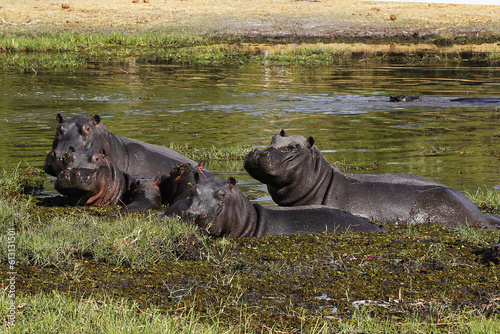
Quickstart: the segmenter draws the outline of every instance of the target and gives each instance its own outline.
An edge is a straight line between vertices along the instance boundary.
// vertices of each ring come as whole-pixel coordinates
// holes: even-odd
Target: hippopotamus
[[[151,178],[134,177],[119,170],[109,159],[105,149],[98,150],[91,148],[76,151],[70,146],[64,158],[69,167],[58,174],[55,184],[55,189],[68,198],[74,205],[123,205],[122,211],[126,212],[145,211],[151,209],[159,209],[161,205],[161,194],[158,185],[160,181],[159,177]]]
[[[181,164],[170,171],[170,173],[162,178],[159,184],[160,191],[162,195],[162,203],[168,205],[168,207],[163,214],[166,216],[181,216],[183,211],[187,210],[191,203],[191,195],[192,187],[201,179],[207,179],[213,177],[211,174],[207,175],[204,171],[205,161],[201,161],[196,168],[188,163]]]
[[[456,190],[422,176],[411,174],[376,174],[344,173],[332,167],[316,146],[313,136],[307,139],[299,135],[288,136],[283,129],[278,136],[272,136],[272,142],[266,150],[251,150],[244,163],[244,167],[252,177],[266,184],[271,197],[279,206],[325,205],[348,212],[354,215],[376,221],[395,224],[403,223],[408,224],[433,223],[449,226],[469,225],[479,227],[497,229],[500,225],[500,218],[493,216],[485,215],[467,198]]]
[[[397,95],[390,95],[389,103],[390,102],[408,102],[419,101],[421,100],[420,96],[415,96]]]
[[[50,175],[57,176],[66,166],[63,158],[70,146],[77,150],[92,148],[99,150],[103,148],[107,153],[107,159],[120,170],[131,175],[141,175],[147,177],[161,176],[176,166],[182,163],[190,163],[196,166],[195,162],[171,149],[138,141],[130,138],[115,135],[101,123],[101,118],[98,114],[92,117],[79,115],[65,120],[59,113],[56,118],[59,124],[56,133],[51,152],[49,152],[46,158],[44,169]]]
[[[187,219],[193,221],[210,235],[218,237],[238,238],[243,237],[258,237],[268,235],[283,235],[334,232],[343,232],[347,230],[356,231],[379,231],[386,230],[375,224],[342,211],[320,206],[297,207],[289,208],[264,206],[251,202],[236,186],[236,180],[231,176],[227,181],[214,177],[209,179],[199,180],[192,190],[192,204],[185,213]]]
[[[482,97],[468,97],[464,98],[459,98],[451,99],[450,101],[454,102],[473,103],[499,103],[500,105],[500,98]]]

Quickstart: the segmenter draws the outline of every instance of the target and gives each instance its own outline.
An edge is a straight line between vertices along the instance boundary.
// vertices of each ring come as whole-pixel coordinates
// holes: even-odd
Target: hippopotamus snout
[[[46,173],[50,175],[57,176],[59,172],[60,172],[66,168],[65,164],[64,159],[63,160],[64,155],[60,154],[54,150],[48,153],[43,168]]]
[[[68,192],[72,192],[78,190],[78,192],[83,192],[92,190],[94,186],[92,177],[94,170],[78,169],[67,169],[62,171],[57,175],[57,179],[55,183],[55,189],[63,194],[67,194]]]
[[[280,153],[279,149],[273,148],[269,148],[265,150],[254,150],[250,152],[246,159],[244,163],[244,169],[248,171],[252,176],[262,182],[267,181],[277,175],[281,174],[282,170],[282,164],[279,163],[281,159],[277,158]]]

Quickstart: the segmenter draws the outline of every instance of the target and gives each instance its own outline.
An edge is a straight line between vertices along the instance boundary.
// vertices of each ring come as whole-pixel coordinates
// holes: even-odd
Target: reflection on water
[[[144,65],[129,62],[126,68],[115,66],[83,70],[61,70],[25,74],[15,71],[0,71],[0,168],[11,168],[21,161],[26,161],[35,166],[42,166],[45,154],[50,150],[56,126],[55,115],[61,112],[66,118],[76,114],[100,114],[105,124],[115,133],[160,145],[185,144],[198,147],[248,145],[263,147],[269,145],[270,137],[284,128],[289,133],[315,137],[317,146],[324,151],[330,162],[355,166],[361,172],[396,172],[421,174],[459,189],[500,184],[500,106],[496,104],[466,104],[449,101],[456,96],[500,96],[500,68],[496,67],[379,65],[371,67],[361,66],[340,66],[298,69],[251,64],[238,67],[190,68],[168,65]],[[222,177],[235,175],[244,191],[264,191],[265,187],[252,180],[242,168],[209,162],[209,168]],[[422,102],[388,103],[389,94],[422,95]]]
[[[398,44],[394,43],[388,44],[345,43],[316,43],[312,44],[304,43],[290,43],[288,44],[274,44],[270,45],[254,44],[245,44],[241,45],[239,52],[250,54],[262,54],[266,55],[285,54],[307,50],[327,50],[333,52],[347,52],[353,54],[368,54],[366,55],[396,53],[405,54],[440,54],[444,55],[448,54],[475,53],[485,53],[500,52],[500,45],[496,43],[473,44],[461,45],[440,46],[433,44],[417,44],[413,43],[409,44]]]

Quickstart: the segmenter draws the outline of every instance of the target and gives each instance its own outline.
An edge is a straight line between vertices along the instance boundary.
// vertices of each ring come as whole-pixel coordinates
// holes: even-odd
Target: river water
[[[500,105],[451,102],[454,97],[500,97],[500,68],[487,66],[445,65],[408,66],[389,64],[367,65],[361,62],[340,66],[305,68],[293,68],[257,63],[220,67],[185,67],[177,65],[139,64],[132,60],[118,64],[102,64],[98,67],[86,69],[70,69],[29,72],[0,70],[0,169],[12,169],[21,161],[40,168],[54,138],[57,112],[66,117],[78,114],[100,114],[105,124],[113,133],[160,145],[178,144],[200,148],[245,145],[262,148],[269,144],[271,136],[284,129],[289,133],[315,137],[316,143],[330,161],[350,166],[352,171],[371,173],[413,173],[425,176],[460,190],[500,184]],[[208,161],[208,167],[220,177],[235,176],[244,191],[265,191],[265,187],[249,177],[242,167],[242,162],[224,163]],[[390,94],[421,95],[420,102],[397,103],[388,102]]]

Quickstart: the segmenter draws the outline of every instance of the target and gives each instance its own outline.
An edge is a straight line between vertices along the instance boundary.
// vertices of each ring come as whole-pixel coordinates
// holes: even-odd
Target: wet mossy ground
[[[105,295],[137,302],[142,307],[155,307],[166,313],[180,313],[191,310],[212,320],[215,313],[219,322],[229,326],[241,323],[244,317],[248,330],[261,331],[271,328],[293,332],[305,326],[314,326],[318,319],[335,324],[343,319],[350,319],[362,310],[375,317],[403,323],[411,317],[447,327],[446,319],[456,313],[477,314],[496,319],[500,314],[500,268],[494,258],[484,258],[484,251],[498,240],[499,231],[483,231],[470,228],[452,229],[438,225],[418,226],[387,226],[391,231],[372,233],[350,232],[339,234],[320,234],[245,238],[232,240],[211,238],[194,234],[176,242],[172,260],[156,262],[137,266],[131,263],[121,265],[103,260],[95,262],[92,252],[72,254],[66,262],[43,266],[21,265],[16,266],[18,292],[29,295],[55,291],[69,293],[76,298]],[[56,216],[85,214],[98,217],[106,224],[118,224],[119,217],[114,208],[61,207],[45,205],[35,197],[18,193],[27,187],[21,186],[5,196],[24,196],[39,204],[29,206],[29,211],[39,219],[32,224],[44,225]],[[25,182],[24,178],[36,180],[40,175],[32,171],[28,176],[22,176],[22,184],[35,185],[35,181]]]
[[[401,319],[417,314],[424,319],[438,321],[455,312],[475,312],[484,314],[488,317],[498,315],[500,308],[499,267],[491,263],[482,263],[483,246],[468,241],[455,230],[440,226],[395,227],[389,232],[301,235],[219,240],[192,241],[188,246],[196,249],[182,260],[161,263],[141,268],[128,267],[82,259],[61,267],[51,266],[46,267],[24,266],[17,269],[22,292],[33,294],[55,290],[85,296],[105,294],[134,300],[144,307],[157,307],[165,311],[193,309],[203,315],[212,314],[214,309],[225,308],[220,320],[232,325],[243,313],[253,314],[256,320],[252,324],[256,330],[264,326],[273,327],[278,321],[282,330],[294,330],[321,316],[333,320],[350,317],[358,308],[369,308],[371,313],[380,317],[396,317]],[[499,233],[481,233],[485,244],[494,243]]]

